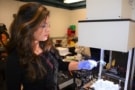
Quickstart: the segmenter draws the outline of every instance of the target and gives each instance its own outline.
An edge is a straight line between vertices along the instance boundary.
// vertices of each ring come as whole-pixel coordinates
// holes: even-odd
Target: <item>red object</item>
[[[75,31],[74,31],[69,28],[68,27],[67,34],[68,36],[72,36],[75,35]]]

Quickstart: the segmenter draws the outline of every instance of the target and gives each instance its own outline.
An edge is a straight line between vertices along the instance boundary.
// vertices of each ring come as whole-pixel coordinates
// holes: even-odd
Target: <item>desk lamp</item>
[[[129,78],[131,66],[129,65],[133,62],[131,62],[132,54],[132,50],[135,46],[135,21],[134,21],[130,19],[105,19],[101,20],[83,20],[79,21],[78,26],[78,45],[89,47],[98,48],[102,49],[101,50],[100,57],[100,61],[102,62],[104,58],[104,50],[116,51],[125,52],[129,52],[128,55],[127,69],[126,74],[124,89],[124,90],[128,90]],[[98,75],[98,79],[101,79],[101,75],[103,67],[103,66],[104,65],[100,64],[99,74]],[[132,71],[134,71],[133,69]]]

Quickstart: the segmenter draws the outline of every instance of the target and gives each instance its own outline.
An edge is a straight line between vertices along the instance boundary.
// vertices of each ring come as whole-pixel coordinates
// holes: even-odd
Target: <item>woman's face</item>
[[[48,38],[50,29],[49,18],[48,16],[46,20],[45,18],[41,23],[38,28],[34,33],[34,37],[35,41],[46,41]]]
[[[6,42],[4,41],[7,41],[8,38],[7,38],[6,34],[2,34],[1,33],[2,41]]]

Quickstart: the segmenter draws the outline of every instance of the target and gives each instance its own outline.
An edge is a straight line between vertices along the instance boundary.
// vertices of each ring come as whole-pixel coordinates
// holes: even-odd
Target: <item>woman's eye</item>
[[[47,27],[46,26],[45,24],[40,26],[43,28]]]
[[[50,26],[50,24],[41,24],[41,26],[39,27],[44,28],[49,28]]]

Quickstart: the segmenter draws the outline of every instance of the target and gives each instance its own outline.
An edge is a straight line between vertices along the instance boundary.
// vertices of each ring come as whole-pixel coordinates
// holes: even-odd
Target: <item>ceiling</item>
[[[86,0],[74,3],[68,4],[64,3],[64,0],[18,0],[16,1],[29,2],[38,2],[43,4],[46,5],[55,7],[60,8],[71,10],[73,10],[82,8],[86,8]]]
[[[86,0],[74,3],[68,4],[64,3],[64,0],[18,0],[16,1],[27,2],[38,2],[43,4],[46,5],[55,7],[60,8],[71,10],[79,9],[82,8],[86,8]]]

